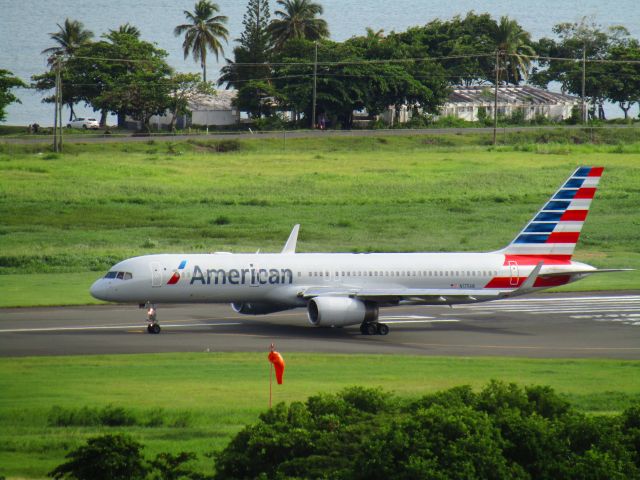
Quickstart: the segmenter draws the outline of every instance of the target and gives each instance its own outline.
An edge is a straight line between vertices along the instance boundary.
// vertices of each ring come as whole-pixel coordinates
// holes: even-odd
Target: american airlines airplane
[[[389,326],[378,322],[379,307],[404,304],[423,305],[450,305],[475,303],[518,296],[569,283],[595,273],[621,271],[629,269],[598,269],[583,263],[572,261],[572,256],[604,167],[579,167],[565,182],[507,247],[489,253],[295,253],[299,226],[295,225],[281,253],[232,254],[223,252],[208,254],[156,254],[131,258],[114,265],[108,273],[92,285],[90,292],[95,298],[108,301],[136,303],[147,308],[148,333],[160,333],[156,305],[162,303],[229,303],[237,313],[252,315],[261,315],[301,307],[306,308],[309,322],[318,327],[339,327],[359,324],[361,332],[368,335],[387,335]]]

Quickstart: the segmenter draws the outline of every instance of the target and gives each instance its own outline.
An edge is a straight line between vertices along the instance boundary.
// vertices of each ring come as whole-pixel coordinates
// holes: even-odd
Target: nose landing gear
[[[148,333],[153,334],[159,334],[161,330],[160,326],[157,322],[157,313],[156,306],[148,301],[145,305],[145,307],[147,310],[147,329]]]

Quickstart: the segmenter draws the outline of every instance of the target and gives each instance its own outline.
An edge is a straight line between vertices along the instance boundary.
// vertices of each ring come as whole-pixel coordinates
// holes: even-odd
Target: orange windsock
[[[285,367],[285,363],[282,356],[277,351],[271,350],[268,356],[268,360],[272,363],[275,369],[276,377],[278,385],[283,383],[283,376]]]

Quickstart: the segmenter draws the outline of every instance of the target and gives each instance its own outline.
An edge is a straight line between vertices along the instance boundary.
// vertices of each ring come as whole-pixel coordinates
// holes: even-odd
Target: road
[[[208,140],[251,139],[269,138],[290,139],[316,137],[351,137],[396,136],[441,135],[488,134],[493,132],[493,127],[483,127],[481,128],[441,128],[419,129],[337,130],[320,131],[316,130],[302,130],[267,132],[238,132],[203,134],[182,134],[172,135],[167,133],[153,134],[146,136],[134,136],[130,134],[107,134],[101,133],[73,134],[63,135],[63,142],[68,143],[106,143],[129,142],[147,142],[152,139],[161,141]],[[546,126],[501,127],[497,129],[498,134],[532,131],[566,129],[584,129],[582,125],[554,125]],[[0,136],[0,142],[21,144],[38,143],[52,143],[52,136],[47,135],[29,136]],[[640,128],[633,125],[607,125],[603,127],[585,127],[590,129],[634,128],[640,131]]]
[[[412,306],[381,309],[381,320],[392,328],[388,336],[362,336],[356,327],[321,329],[309,326],[304,309],[265,316],[253,317],[236,314],[226,305],[173,305],[159,307],[159,320],[163,328],[160,335],[147,335],[144,321],[145,311],[134,306],[112,305],[81,307],[0,309],[0,356],[11,356],[215,351],[264,351],[272,341],[285,351],[335,353],[365,353],[466,356],[509,356],[543,358],[591,358],[640,359],[640,292],[613,292],[606,294],[544,294],[469,306],[443,307],[420,307]]]

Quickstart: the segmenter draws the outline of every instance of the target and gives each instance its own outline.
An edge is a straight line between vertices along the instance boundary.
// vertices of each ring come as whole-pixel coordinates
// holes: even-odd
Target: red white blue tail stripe
[[[600,167],[579,167],[508,246],[499,252],[509,256],[517,256],[521,263],[537,263],[536,258],[544,257],[545,263],[552,261],[569,262],[572,256],[591,203],[604,168]]]

